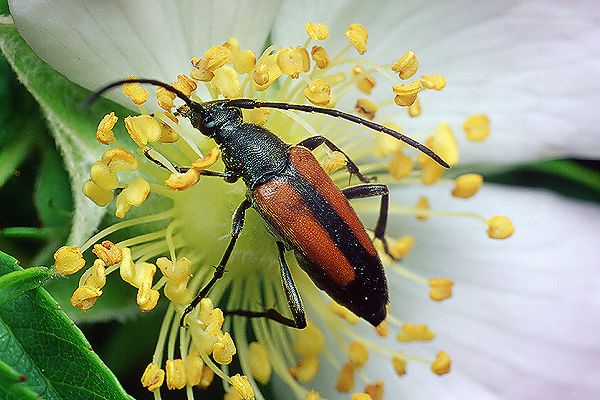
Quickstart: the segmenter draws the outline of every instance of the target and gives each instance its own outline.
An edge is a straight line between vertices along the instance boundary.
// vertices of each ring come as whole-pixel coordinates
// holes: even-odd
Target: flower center
[[[82,253],[91,247],[98,259],[82,276],[71,303],[84,311],[90,308],[100,296],[108,275],[118,270],[121,278],[138,289],[136,300],[142,311],[153,310],[162,292],[170,303],[159,335],[155,353],[142,378],[142,383],[159,398],[165,375],[168,389],[185,389],[193,396],[192,387],[206,388],[216,374],[231,386],[230,398],[252,399],[258,383],[266,384],[274,371],[299,398],[318,399],[319,395],[307,387],[324,363],[340,372],[334,389],[340,392],[357,392],[358,380],[365,386],[360,398],[382,399],[383,382],[368,377],[363,369],[373,354],[387,358],[398,374],[405,375],[408,362],[427,362],[434,373],[442,376],[450,370],[450,358],[443,350],[429,358],[417,357],[377,342],[395,329],[398,343],[432,341],[436,334],[427,324],[402,320],[391,305],[387,319],[370,333],[355,327],[363,322],[348,310],[327,298],[289,256],[288,262],[306,308],[309,326],[298,332],[266,319],[225,319],[226,309],[260,310],[261,304],[289,315],[288,305],[281,286],[277,248],[272,236],[257,213],[249,209],[243,231],[227,264],[227,272],[188,317],[188,329],[179,328],[180,317],[197,292],[209,281],[230,240],[231,216],[246,194],[244,183],[227,184],[203,171],[224,171],[217,146],[183,120],[184,108],[176,108],[176,95],[163,87],[156,88],[156,99],[161,110],[148,115],[144,105],[150,94],[136,82],[123,85],[123,93],[139,106],[141,115],[125,118],[125,127],[142,155],[135,155],[116,139],[112,130],[118,119],[112,112],[99,123],[97,139],[111,148],[90,169],[90,180],[82,187],[85,194],[100,207],[115,202],[116,216],[122,218],[138,206],[141,212],[155,200],[161,199],[158,211],[122,221],[97,234],[81,247],[64,246],[55,253],[57,271],[71,275],[84,267]],[[394,64],[380,65],[362,57],[348,56],[354,49],[361,55],[367,51],[368,31],[359,24],[352,24],[346,33],[350,44],[332,56],[319,44],[329,36],[326,25],[306,23],[309,38],[303,46],[286,48],[271,45],[258,58],[250,50],[243,50],[235,38],[207,50],[202,58],[193,58],[190,77],[181,74],[171,86],[198,102],[198,86],[205,90],[202,98],[252,98],[333,107],[355,97],[354,112],[369,120],[379,120],[388,127],[399,132],[401,128],[385,119],[397,115],[397,108],[381,117],[384,110],[398,106],[406,108],[409,119],[420,116],[422,110],[418,95],[424,90],[441,91],[447,83],[441,75],[423,76],[409,83],[419,68],[415,52],[407,51]],[[454,184],[453,197],[468,198],[475,195],[482,183],[481,175],[467,174],[452,180],[442,177],[446,170],[426,155],[415,152],[396,139],[377,132],[373,141],[363,127],[324,117],[282,110],[254,109],[244,111],[244,120],[267,128],[291,144],[310,136],[324,134],[352,157],[365,175],[378,175],[379,182],[400,185]],[[392,283],[397,275],[427,289],[432,300],[441,301],[451,297],[453,282],[446,278],[420,276],[409,267],[395,262],[406,257],[417,239],[408,234],[395,239],[387,237],[387,252],[380,237],[374,240]],[[413,205],[391,204],[388,228],[398,216],[411,216],[424,221],[431,217],[472,217],[487,225],[490,238],[507,238],[514,228],[505,216],[486,219],[474,213],[454,213],[431,209],[426,196]],[[419,138],[452,166],[460,160],[457,142],[449,125],[441,122],[430,136]],[[347,157],[327,148],[314,151],[324,168],[339,186],[348,185]],[[489,118],[479,113],[466,119],[464,129],[469,139],[479,141],[489,135]],[[379,74],[390,81],[393,99],[378,101],[372,96]],[[135,227],[146,232],[115,244],[103,239],[116,231]],[[360,214],[374,215],[380,211],[379,200],[355,204]],[[226,367],[238,352],[243,375],[229,376]],[[336,340],[337,349],[325,345],[327,336]],[[256,341],[248,344],[249,327]],[[154,283],[157,266],[162,277]],[[235,345],[229,332],[235,333]]]

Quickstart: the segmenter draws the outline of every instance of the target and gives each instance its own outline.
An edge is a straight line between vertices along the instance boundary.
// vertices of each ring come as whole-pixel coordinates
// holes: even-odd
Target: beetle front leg
[[[349,158],[347,154],[336,145],[328,139],[320,135],[307,138],[296,145],[305,147],[311,151],[324,143],[330,150],[340,152],[345,156],[346,160],[346,166],[348,171],[351,175],[355,175],[359,178],[361,182],[368,183],[373,181],[377,178],[374,177],[370,178],[363,175],[359,170],[358,166]]]
[[[223,178],[227,183],[233,183],[237,181],[240,177],[237,173],[228,170],[223,172],[207,170],[198,170],[198,174],[205,176],[211,176]],[[162,162],[151,155],[149,152],[153,150],[149,148],[145,148],[144,153],[145,157],[157,165],[165,169],[168,169]],[[188,171],[191,167],[186,167],[180,166],[173,164],[173,166],[178,173],[184,173]]]
[[[232,229],[229,243],[211,279],[202,289],[198,294],[186,308],[181,316],[180,325],[184,327],[184,318],[199,304],[202,299],[206,297],[209,292],[214,285],[224,274],[226,265],[235,246],[237,240],[243,228],[245,220],[245,212],[251,205],[249,200],[245,199],[236,210],[233,217]]]
[[[385,235],[387,223],[389,207],[389,188],[383,184],[365,184],[342,189],[342,192],[347,199],[366,198],[378,196],[381,196],[380,210],[379,215],[374,232],[374,237],[382,241],[385,253],[397,261],[397,258],[391,254]]]
[[[302,329],[306,327],[306,317],[301,298],[295,285],[288,267],[284,256],[285,248],[283,243],[279,241],[277,242],[280,265],[280,271],[285,294],[293,319],[288,318],[284,316],[278,311],[272,308],[261,311],[237,310],[223,310],[224,315],[232,315],[243,316],[249,318],[259,318],[261,317],[270,319],[292,328]]]

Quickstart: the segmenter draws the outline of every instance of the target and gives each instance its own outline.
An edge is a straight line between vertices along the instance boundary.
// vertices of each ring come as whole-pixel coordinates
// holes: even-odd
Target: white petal
[[[74,82],[93,90],[105,84],[129,75],[158,79],[169,82],[175,81],[177,74],[189,73],[191,56],[202,56],[203,52],[213,45],[222,43],[231,36],[237,37],[244,48],[261,50],[269,32],[279,4],[268,0],[255,1],[250,5],[244,1],[217,2],[209,1],[191,1],[165,2],[159,0],[143,1],[91,1],[77,2],[67,1],[30,0],[26,1],[10,1],[10,11],[20,32],[34,50],[47,62]],[[110,97],[130,106],[116,90]]]
[[[509,163],[558,156],[571,156],[597,159],[600,154],[600,142],[597,138],[600,115],[594,106],[600,103],[600,51],[595,38],[600,37],[600,26],[596,22],[600,10],[592,0],[574,4],[565,2],[523,1],[492,1],[484,2],[469,0],[449,2],[345,1],[305,2],[301,8],[289,0],[284,2],[274,29],[273,41],[284,44],[300,42],[306,36],[302,24],[307,21],[321,21],[330,25],[332,47],[341,47],[345,42],[344,31],[349,23],[360,22],[369,29],[368,58],[381,63],[392,63],[407,50],[415,50],[420,62],[419,74],[441,73],[447,77],[448,87],[441,93],[425,93],[421,97],[424,114],[418,119],[409,119],[402,111],[400,120],[409,133],[427,133],[440,120],[449,121],[456,129],[462,142],[467,142],[461,133],[463,120],[471,114],[484,112],[490,116],[492,123],[492,136],[483,145],[469,144],[463,145],[463,163],[478,162]],[[380,99],[391,95],[384,78],[380,76]]]

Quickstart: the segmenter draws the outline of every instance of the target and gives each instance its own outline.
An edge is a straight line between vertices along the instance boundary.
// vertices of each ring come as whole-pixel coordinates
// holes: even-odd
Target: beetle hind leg
[[[273,308],[265,309],[261,311],[239,310],[223,310],[223,315],[232,315],[243,316],[249,318],[267,318],[293,328],[302,329],[306,327],[306,317],[300,296],[292,278],[284,256],[285,248],[283,243],[279,241],[277,242],[280,265],[280,271],[285,294],[293,319],[284,316],[278,311]]]
[[[349,158],[347,154],[336,145],[328,139],[324,137],[319,135],[320,136],[315,136],[305,139],[297,145],[302,146],[312,151],[320,145],[324,144],[332,151],[336,151],[341,153],[345,156],[346,160],[346,166],[350,176],[354,175],[358,177],[360,181],[364,183],[368,183],[376,180],[376,177],[368,177],[362,174],[359,169],[357,165]]]
[[[383,184],[365,184],[349,187],[342,189],[342,192],[347,199],[366,198],[378,196],[381,196],[380,210],[374,233],[375,238],[381,240],[385,253],[387,254],[395,260],[399,259],[391,253],[385,235],[387,223],[389,206],[389,188]]]

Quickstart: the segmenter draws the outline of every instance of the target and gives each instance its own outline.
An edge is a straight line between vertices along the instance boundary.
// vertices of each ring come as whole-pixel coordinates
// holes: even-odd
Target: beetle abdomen
[[[385,318],[388,299],[387,286],[381,262],[373,245],[361,222],[345,197],[325,172],[309,150],[298,146],[289,148],[290,166],[284,173],[257,187],[252,193],[255,207],[260,213],[296,251],[301,265],[320,288],[326,291],[332,298],[372,324],[377,325]]]

